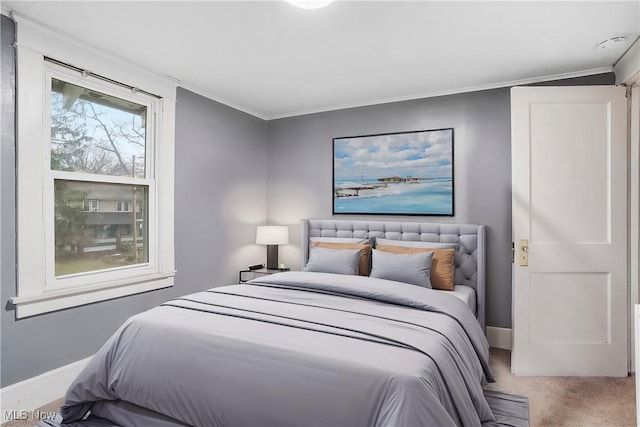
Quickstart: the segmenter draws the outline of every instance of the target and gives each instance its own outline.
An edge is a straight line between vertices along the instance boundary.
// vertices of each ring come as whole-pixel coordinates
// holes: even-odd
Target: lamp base
[[[266,268],[272,270],[278,269],[278,245],[267,245],[267,261]]]

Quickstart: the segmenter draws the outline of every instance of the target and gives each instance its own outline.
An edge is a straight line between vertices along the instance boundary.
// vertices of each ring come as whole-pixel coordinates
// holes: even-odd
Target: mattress
[[[448,291],[451,295],[455,296],[465,302],[473,313],[476,313],[476,291],[472,287],[461,285],[455,285],[455,291]]]

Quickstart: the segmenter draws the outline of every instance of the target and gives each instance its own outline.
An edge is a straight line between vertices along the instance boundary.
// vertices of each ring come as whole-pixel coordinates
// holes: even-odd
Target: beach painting
[[[453,162],[454,132],[453,128],[351,137],[341,137],[333,139],[333,214],[423,215],[438,216],[454,216],[454,175]]]

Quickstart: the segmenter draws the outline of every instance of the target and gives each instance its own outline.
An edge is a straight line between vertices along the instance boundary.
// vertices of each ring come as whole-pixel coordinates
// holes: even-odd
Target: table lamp
[[[278,269],[278,245],[283,244],[288,244],[288,226],[258,226],[257,229],[256,240],[256,244],[267,245],[267,269]]]

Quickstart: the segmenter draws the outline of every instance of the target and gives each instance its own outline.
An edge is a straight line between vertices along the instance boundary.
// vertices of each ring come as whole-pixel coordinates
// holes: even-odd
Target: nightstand
[[[261,268],[263,269],[251,270],[243,270],[239,271],[239,283],[244,283],[255,278],[272,274],[285,271],[289,271],[289,268],[283,269],[271,269]]]

